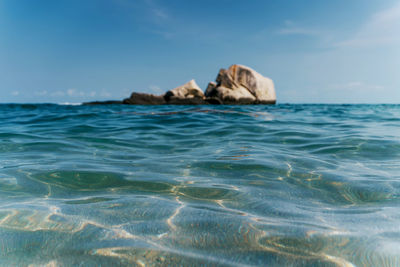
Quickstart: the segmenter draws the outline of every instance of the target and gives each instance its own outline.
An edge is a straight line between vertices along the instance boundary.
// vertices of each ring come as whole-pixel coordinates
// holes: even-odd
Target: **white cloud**
[[[109,97],[113,95],[105,89],[103,89],[99,92],[97,92],[93,90],[89,92],[87,92],[73,88],[71,88],[64,91],[61,91],[61,90],[50,93],[45,90],[43,91],[39,91],[35,92],[35,94],[41,96],[48,95],[52,97],[62,97],[81,98],[85,98],[89,97],[92,98],[97,96],[102,97]]]
[[[20,95],[20,92],[18,91],[12,91],[11,94],[12,96],[16,96]]]
[[[400,2],[391,8],[378,12],[372,16],[370,20],[351,38],[347,40],[342,41],[336,44],[337,46],[342,47],[364,47],[371,46],[394,45],[400,45]]]
[[[56,91],[50,94],[50,96],[55,97],[62,97],[66,96],[71,97],[82,97],[86,96],[85,92],[78,90],[74,88],[70,88],[65,91]]]

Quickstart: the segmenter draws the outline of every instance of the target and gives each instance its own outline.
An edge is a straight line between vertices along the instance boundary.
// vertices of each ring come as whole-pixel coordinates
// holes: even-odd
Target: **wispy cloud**
[[[183,11],[179,7],[175,7],[168,5],[167,1],[153,0],[139,0],[135,1],[123,0],[114,0],[117,4],[123,8],[134,10],[141,14],[135,18],[140,22],[140,26],[142,30],[160,37],[167,40],[182,38],[186,41],[198,41],[215,43],[216,40],[221,41],[222,37],[227,35],[227,32],[222,32],[218,31],[218,27],[208,27],[208,21],[204,20],[185,19],[189,14],[177,14]]]
[[[53,92],[49,95],[52,97],[62,97],[66,95],[64,91],[59,91],[61,90]]]
[[[140,22],[142,27],[148,31],[154,34],[162,36],[166,39],[170,39],[173,35],[174,30],[171,24],[173,22],[174,18],[166,7],[158,2],[157,0],[139,0],[135,1],[127,0],[112,0],[119,6],[124,9],[130,10],[135,12],[135,13],[139,12],[140,14],[137,18]]]
[[[37,91],[35,93],[36,96],[48,96],[52,98],[66,97],[71,98],[92,98],[97,96],[104,97],[110,97],[111,95],[109,92],[104,89],[102,91],[98,92],[94,91],[90,91],[88,92],[83,90],[79,90],[75,88],[69,88],[71,89],[63,90],[59,90],[52,92],[48,92],[47,90]]]
[[[154,17],[158,19],[159,20],[165,20],[169,19],[169,16],[167,12],[159,7],[153,7],[151,10]]]
[[[44,96],[48,94],[48,91],[46,90],[39,90],[41,91],[36,91],[33,93],[37,96]]]
[[[373,91],[380,91],[384,90],[384,86],[379,85],[375,84],[366,83],[361,81],[352,81],[348,82],[339,84],[333,84],[329,87],[332,89],[338,90],[341,91],[349,91],[347,90],[354,91],[370,92]]]
[[[290,20],[286,20],[285,22],[284,20],[284,27],[280,28],[277,32],[278,34],[283,35],[299,35],[316,36],[321,35],[321,31],[315,30],[317,29],[301,26],[299,25]]]
[[[172,17],[169,11],[163,6],[154,0],[144,0],[144,1],[146,5],[147,12],[149,12],[149,18],[154,27],[155,28],[150,31],[153,33],[161,36],[166,39],[171,39],[174,35],[175,37],[175,30],[172,23]]]
[[[20,92],[18,91],[12,91],[11,94],[12,96],[16,96],[20,95]]]
[[[78,90],[74,88],[73,88],[66,90],[66,94],[70,97],[82,97],[86,96],[86,93],[84,91]]]
[[[170,20],[171,17],[169,13],[165,7],[158,3],[154,0],[145,0],[145,3],[149,12],[150,12],[151,18],[154,23],[160,24],[164,23],[169,20]]]
[[[371,18],[359,31],[354,34],[354,36],[346,40],[337,43],[336,46],[341,47],[364,47],[371,46],[394,45],[400,45],[400,2],[392,7],[374,14]]]
[[[111,97],[112,96],[110,92],[109,93],[106,89],[102,89],[100,93],[100,96],[103,97]]]

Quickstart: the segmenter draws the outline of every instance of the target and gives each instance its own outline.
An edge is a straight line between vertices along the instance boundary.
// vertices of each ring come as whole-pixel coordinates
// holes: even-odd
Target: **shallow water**
[[[42,105],[0,105],[0,265],[41,266],[125,266],[328,266],[400,266],[400,105],[287,105],[265,106],[70,106]]]

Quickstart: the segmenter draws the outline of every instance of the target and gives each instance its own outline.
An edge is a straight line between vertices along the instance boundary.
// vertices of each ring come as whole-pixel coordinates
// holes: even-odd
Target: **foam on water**
[[[81,265],[90,266],[148,265],[153,266],[251,266],[258,265],[281,266],[400,266],[399,248],[400,244],[400,105],[301,105],[200,107],[180,106],[94,106],[13,104],[0,106],[0,265],[61,266]]]

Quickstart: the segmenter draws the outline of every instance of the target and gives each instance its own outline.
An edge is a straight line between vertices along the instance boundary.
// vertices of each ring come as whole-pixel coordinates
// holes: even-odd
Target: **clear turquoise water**
[[[178,106],[77,106],[46,105],[0,105],[0,266],[44,266],[232,266],[400,266],[400,105],[301,105],[202,107]]]

